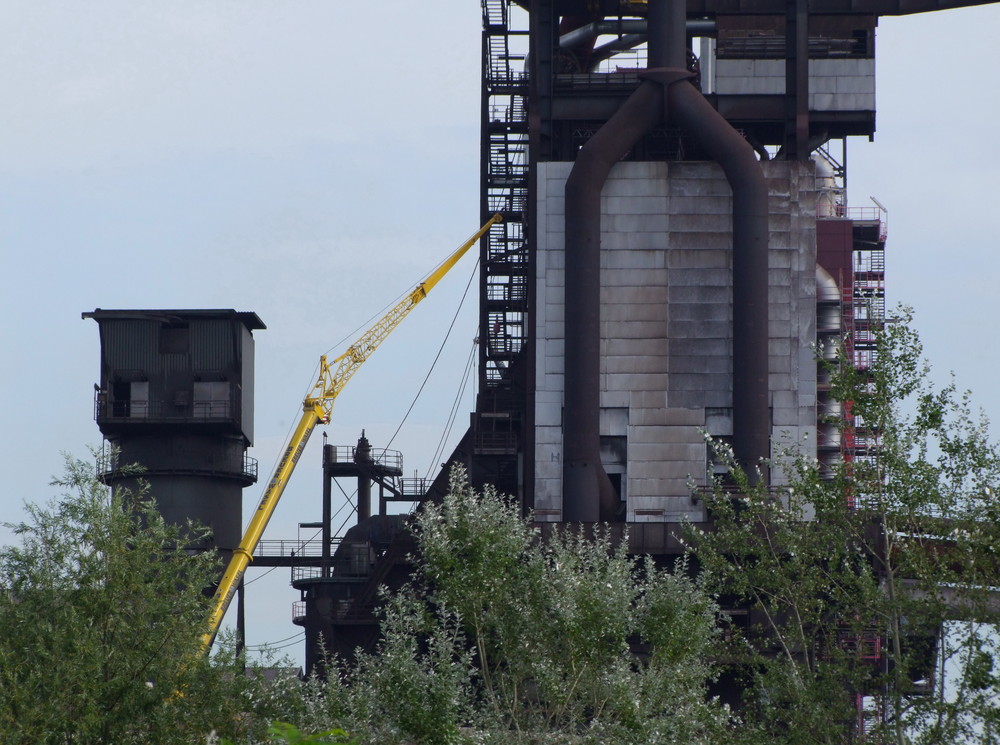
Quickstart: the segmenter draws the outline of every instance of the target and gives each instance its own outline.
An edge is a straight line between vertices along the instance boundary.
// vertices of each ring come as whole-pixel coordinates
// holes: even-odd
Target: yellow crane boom
[[[482,236],[493,224],[502,220],[501,214],[495,214],[422,282],[354,342],[345,353],[328,363],[325,356],[321,357],[318,379],[303,402],[303,413],[264,492],[240,543],[236,549],[215,592],[212,611],[206,631],[202,636],[202,645],[205,652],[210,648],[243,576],[253,557],[253,552],[265,529],[312,432],[319,423],[329,423],[336,397],[359,368],[406,316]]]

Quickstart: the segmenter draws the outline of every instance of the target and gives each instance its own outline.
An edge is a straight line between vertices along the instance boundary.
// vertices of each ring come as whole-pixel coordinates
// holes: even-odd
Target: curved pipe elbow
[[[642,136],[659,122],[663,104],[663,88],[652,83],[643,83],[580,151],[565,184],[565,366],[563,462],[563,519],[569,522],[591,522],[613,519],[617,506],[612,498],[614,491],[601,463],[599,422],[600,400],[600,302],[601,192],[612,167],[625,156]]]
[[[723,169],[733,193],[733,427],[735,455],[752,480],[768,480],[766,462],[770,455],[770,434],[768,329],[769,287],[768,265],[769,215],[767,183],[753,148],[711,105],[689,82],[682,81],[668,87],[666,102],[669,114],[682,130],[692,136]]]

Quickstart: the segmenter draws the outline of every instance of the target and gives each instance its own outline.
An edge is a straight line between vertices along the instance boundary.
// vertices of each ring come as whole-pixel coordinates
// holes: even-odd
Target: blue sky
[[[480,7],[475,0],[369,3],[178,0],[174,2],[7,0],[0,7],[0,244],[3,260],[3,428],[0,450],[6,481],[0,520],[18,520],[23,502],[46,499],[63,450],[79,455],[100,441],[91,406],[99,367],[97,326],[79,315],[95,308],[229,307],[257,312],[269,328],[257,333],[256,438],[252,452],[265,472],[273,465],[319,357],[415,282],[477,228]],[[849,153],[850,203],[868,206],[871,194],[889,208],[888,301],[912,304],[936,375],[943,382],[951,370],[993,419],[1000,421],[1000,399],[993,372],[1000,363],[993,308],[1000,267],[993,222],[998,212],[993,128],[998,114],[996,29],[1000,28],[1000,6],[882,20],[877,34],[879,127],[874,142],[852,141]],[[350,445],[364,427],[375,446],[386,445],[427,371],[474,267],[467,257],[371,359],[338,400],[329,442]],[[427,393],[392,446],[403,451],[407,475],[429,468],[476,331],[474,299],[469,298]],[[281,569],[251,585],[248,600],[251,645],[292,636],[290,605],[297,597]],[[318,434],[279,509],[268,535],[292,538],[297,522],[319,519]],[[463,431],[471,401],[468,392],[452,438]],[[245,493],[247,513],[260,495],[256,486]]]

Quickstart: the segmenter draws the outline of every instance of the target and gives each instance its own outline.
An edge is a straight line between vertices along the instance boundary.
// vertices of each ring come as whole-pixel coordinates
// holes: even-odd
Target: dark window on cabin
[[[162,354],[187,354],[189,351],[189,328],[187,324],[174,324],[161,326],[159,342],[159,352]]]
[[[146,418],[150,416],[149,381],[118,381],[112,382],[112,416],[116,417],[139,418]]]
[[[130,416],[131,410],[131,382],[116,381],[112,385],[112,416],[117,417],[126,417]]]

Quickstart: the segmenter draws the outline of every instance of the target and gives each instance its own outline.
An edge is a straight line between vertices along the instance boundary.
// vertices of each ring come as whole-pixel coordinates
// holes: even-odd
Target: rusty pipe
[[[770,456],[770,417],[768,397],[768,309],[769,303],[768,254],[768,192],[766,182],[753,148],[686,78],[686,2],[682,0],[661,0],[649,3],[649,70],[644,77],[660,82],[665,86],[663,118],[697,141],[713,160],[722,167],[733,193],[732,223],[733,237],[733,443],[736,459],[752,479],[756,481],[758,467],[767,481],[765,460]]]
[[[767,187],[752,148],[685,78],[690,77],[686,69],[685,2],[678,0],[649,4],[650,65],[662,68],[648,71],[641,85],[580,151],[565,186],[565,303],[563,519],[571,523],[611,519],[617,507],[614,492],[600,459],[600,252],[601,232],[600,195],[611,169],[645,133],[661,121],[671,121],[697,140],[724,170],[733,192],[733,364],[734,448],[739,461],[755,479],[757,463],[769,456],[768,359]]]
[[[563,520],[570,522],[592,522],[612,519],[618,507],[614,491],[601,463],[599,423],[600,401],[600,297],[601,193],[612,166],[624,157],[639,139],[659,121],[663,103],[662,87],[652,82],[641,84],[618,110],[580,150],[565,185],[565,363],[563,483]]]
[[[770,417],[768,397],[769,367],[768,340],[769,281],[768,272],[768,191],[763,172],[751,146],[688,81],[681,81],[668,87],[666,98],[672,120],[687,134],[693,137],[722,168],[732,189],[733,199],[733,447],[737,460],[754,482],[758,471],[766,484],[768,476],[766,462],[770,455]]]

